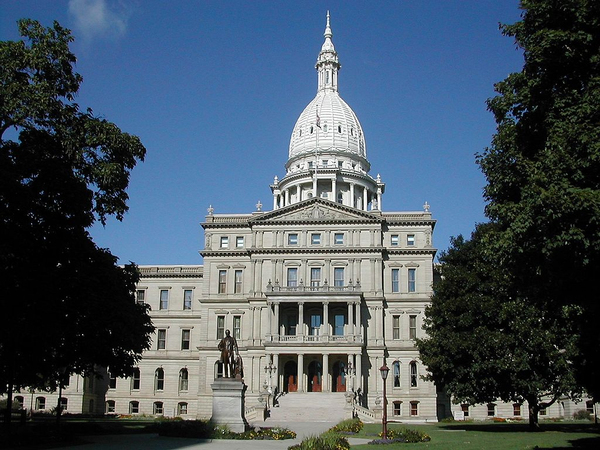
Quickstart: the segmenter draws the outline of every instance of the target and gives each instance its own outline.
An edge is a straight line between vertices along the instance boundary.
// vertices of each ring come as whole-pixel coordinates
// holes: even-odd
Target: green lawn
[[[526,423],[476,423],[443,423],[423,425],[406,425],[390,424],[389,428],[405,427],[420,430],[432,437],[430,442],[414,444],[395,444],[379,446],[371,445],[364,445],[352,446],[352,449],[372,449],[379,448],[388,450],[397,449],[432,449],[457,450],[474,449],[497,450],[546,449],[570,449],[574,448],[595,449],[600,449],[600,429],[589,422],[542,423],[540,432],[530,432]],[[363,431],[355,437],[372,437],[367,435],[381,432],[381,425],[371,424],[365,424]]]

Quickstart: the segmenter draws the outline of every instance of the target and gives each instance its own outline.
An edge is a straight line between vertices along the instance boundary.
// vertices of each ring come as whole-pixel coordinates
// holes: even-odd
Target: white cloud
[[[126,31],[129,14],[122,5],[118,5],[113,2],[110,4],[105,0],[69,0],[69,13],[73,16],[75,23],[76,36],[88,42],[96,38],[119,38],[124,35]]]

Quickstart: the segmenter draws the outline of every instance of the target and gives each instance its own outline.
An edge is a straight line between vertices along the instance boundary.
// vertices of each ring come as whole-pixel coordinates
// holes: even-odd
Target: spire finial
[[[326,30],[325,28],[324,37],[327,38],[331,38],[333,34],[330,26],[330,14],[328,9],[327,13]]]

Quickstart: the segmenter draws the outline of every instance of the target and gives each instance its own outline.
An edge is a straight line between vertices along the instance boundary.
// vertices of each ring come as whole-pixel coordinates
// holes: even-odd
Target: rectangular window
[[[392,317],[392,321],[393,339],[395,340],[399,340],[400,338],[400,317],[399,315],[395,315],[393,316]]]
[[[314,336],[318,336],[320,333],[321,319],[321,315],[317,314],[314,314],[310,316],[310,335]]]
[[[222,236],[220,239],[220,248],[221,248],[225,249],[229,247],[229,240],[227,236]]]
[[[157,348],[158,350],[162,350],[166,349],[166,329],[159,329],[157,332]]]
[[[236,248],[243,248],[244,246],[244,237],[242,236],[237,236],[236,239]]]
[[[319,268],[311,268],[311,279],[310,283],[311,287],[319,287],[321,282],[321,269]]]
[[[106,403],[106,413],[114,413],[115,411],[115,401],[113,400],[108,400]]]
[[[132,390],[139,390],[140,388],[141,381],[140,370],[139,368],[134,368],[132,378],[132,382],[131,386]]]
[[[344,233],[335,233],[334,238],[334,243],[337,245],[342,245],[344,242]]]
[[[290,287],[297,287],[298,283],[298,269],[296,268],[288,268],[287,271],[287,286]]]
[[[296,334],[297,320],[297,316],[295,315],[288,315],[287,317],[287,321],[286,334],[291,336],[295,336]]]
[[[178,406],[178,415],[186,415],[188,410],[188,404],[186,403],[179,403]]]
[[[217,331],[216,338],[220,340],[224,338],[225,336],[225,316],[219,315],[221,316],[217,316]]]
[[[113,376],[109,371],[108,373],[108,382],[109,380],[108,387],[110,389],[115,389],[116,387],[116,376]]]
[[[414,234],[410,234],[408,235],[407,236],[407,246],[414,246],[415,244],[415,236]]]
[[[487,416],[490,417],[495,417],[496,405],[492,403],[488,403],[487,406]]]
[[[408,269],[408,292],[416,292],[416,269],[412,268]]]
[[[237,340],[241,339],[241,316],[237,315],[239,316],[233,316],[233,337]]]
[[[298,234],[294,233],[290,233],[289,235],[288,233],[288,245],[298,245]]]
[[[192,331],[188,329],[184,329],[182,330],[181,339],[181,350],[189,350],[190,348],[191,332]]]
[[[539,415],[544,416],[548,415],[547,414],[547,412],[546,408],[543,408],[539,410]]]
[[[399,236],[397,235],[391,235],[391,246],[398,246],[399,244]]]
[[[225,270],[219,270],[218,275],[218,293],[223,294],[221,293],[226,293],[226,285],[227,271]]]
[[[145,290],[136,290],[136,303],[141,304],[145,304]]]
[[[393,370],[393,384],[394,388],[402,387],[401,386],[400,379],[400,362],[398,361],[394,361],[392,366]]]
[[[164,310],[168,309],[169,297],[169,291],[167,290],[160,290],[160,303],[159,308],[160,310]]]
[[[192,308],[192,290],[184,290],[184,298],[183,309],[186,310],[191,310]]]
[[[320,245],[321,243],[321,234],[319,233],[312,233],[311,236],[311,244],[314,245]]]
[[[345,321],[345,317],[344,314],[335,314],[334,317],[334,325],[333,334],[337,336],[343,336],[344,332]]]
[[[67,411],[68,407],[68,399],[63,397],[61,397],[60,400],[61,411]]]
[[[344,285],[344,268],[334,268],[334,286],[339,287],[343,287]]]
[[[156,415],[162,415],[163,413],[163,402],[154,402],[153,413]]]
[[[409,318],[409,338],[412,339],[416,339],[417,335],[417,316],[415,315],[410,315]]]
[[[399,291],[399,269],[392,269],[392,292],[394,293],[398,293]]]
[[[138,414],[139,412],[139,402],[137,401],[131,401],[130,404],[129,410],[130,414]]]
[[[410,415],[413,416],[418,416],[418,401],[411,401],[410,404],[411,405],[410,410]]]
[[[234,289],[235,289],[234,293],[242,293],[243,281],[242,274],[242,270],[235,270],[234,274],[235,282]]]
[[[396,416],[401,416],[401,408],[402,402],[400,401],[394,401],[393,404],[393,415]]]
[[[465,418],[469,417],[469,405],[467,404],[461,404],[461,410],[463,413]]]
[[[45,397],[37,397],[36,400],[36,410],[44,410],[46,401]]]
[[[513,405],[513,415],[516,416],[521,416],[521,404],[516,403],[514,404]]]

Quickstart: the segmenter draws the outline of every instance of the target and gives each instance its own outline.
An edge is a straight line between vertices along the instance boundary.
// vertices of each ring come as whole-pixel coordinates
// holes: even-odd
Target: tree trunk
[[[529,431],[540,431],[539,420],[539,412],[540,408],[538,403],[536,398],[536,400],[528,400],[529,408],[528,407],[529,413]]]

